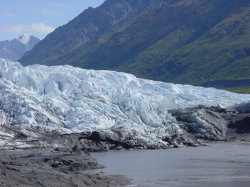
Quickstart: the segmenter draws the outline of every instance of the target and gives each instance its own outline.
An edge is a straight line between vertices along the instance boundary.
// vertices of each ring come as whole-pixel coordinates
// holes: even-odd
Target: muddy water
[[[149,187],[228,187],[250,187],[250,143],[224,143],[222,144],[212,144],[205,147],[192,148],[186,147],[177,149],[163,150],[125,151],[101,153],[91,155],[96,158],[100,164],[106,165],[106,168],[101,170],[108,173],[125,175],[132,179],[132,183],[142,186]]]

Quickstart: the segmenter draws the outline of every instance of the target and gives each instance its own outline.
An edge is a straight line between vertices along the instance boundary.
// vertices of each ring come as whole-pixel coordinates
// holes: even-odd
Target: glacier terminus
[[[164,147],[168,144],[164,139],[168,139],[174,136],[178,136],[183,134],[183,130],[176,119],[169,111],[174,110],[196,107],[201,105],[209,107],[232,108],[250,102],[250,95],[237,94],[212,88],[206,88],[187,85],[173,84],[136,78],[135,76],[130,74],[111,71],[99,70],[87,70],[69,66],[53,66],[33,65],[24,67],[18,62],[14,62],[0,58],[0,126],[18,126],[25,132],[30,128],[45,132],[50,132],[54,131],[61,134],[70,133],[79,133],[87,131],[120,132],[119,140],[132,145],[146,145],[146,147],[151,147],[157,145]],[[204,126],[208,125],[205,118],[198,114],[193,118],[198,123]],[[208,130],[213,127],[209,128],[202,128]],[[6,136],[13,136],[7,133]],[[3,136],[5,132],[1,132]]]

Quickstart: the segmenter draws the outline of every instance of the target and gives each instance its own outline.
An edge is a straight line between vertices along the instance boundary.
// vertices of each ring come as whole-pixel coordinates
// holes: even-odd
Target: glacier
[[[0,59],[0,125],[6,125],[35,128],[44,131],[55,131],[61,133],[70,133],[99,130],[109,130],[122,129],[124,138],[126,138],[126,134],[135,134],[135,138],[137,142],[143,141],[149,144],[160,143],[164,143],[161,138],[182,134],[182,130],[179,126],[175,118],[167,111],[174,109],[193,107],[200,105],[211,106],[218,106],[224,108],[230,107],[244,103],[250,102],[250,95],[244,94],[237,94],[212,88],[206,88],[187,85],[173,84],[136,78],[134,75],[112,71],[98,70],[87,70],[69,66],[53,66],[33,65],[24,67],[18,62],[14,62],[4,59]]]

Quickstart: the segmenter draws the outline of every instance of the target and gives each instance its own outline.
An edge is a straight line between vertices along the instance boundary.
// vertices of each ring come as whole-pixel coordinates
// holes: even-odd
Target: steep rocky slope
[[[139,77],[177,83],[187,83],[197,85],[211,86],[227,88],[242,87],[250,86],[249,47],[250,26],[249,25],[250,13],[249,1],[241,0],[230,1],[226,0],[143,0],[136,1],[128,0],[107,0],[104,4],[95,9],[91,8],[85,11],[69,23],[57,29],[38,45],[31,52],[26,54],[20,61],[25,65],[39,63],[47,65],[68,64],[84,68],[97,69],[105,69],[123,71],[134,74]]]

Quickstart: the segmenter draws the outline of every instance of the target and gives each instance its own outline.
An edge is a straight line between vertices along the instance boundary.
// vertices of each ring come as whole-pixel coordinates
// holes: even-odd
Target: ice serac
[[[129,74],[110,71],[104,71],[86,70],[69,66],[55,66],[51,67],[39,65],[35,65],[23,67],[19,62],[12,62],[4,59],[0,59],[0,125],[4,124],[11,125],[36,128],[45,131],[56,131],[62,133],[102,130],[113,130],[122,129],[124,141],[129,135],[134,134],[133,140],[127,140],[132,144],[136,144],[142,142],[149,145],[158,144],[166,144],[161,140],[176,135],[183,133],[175,118],[167,110],[190,107],[201,105],[227,107],[250,101],[250,95],[241,95],[211,88],[205,88],[186,85],[177,85],[141,79]]]

